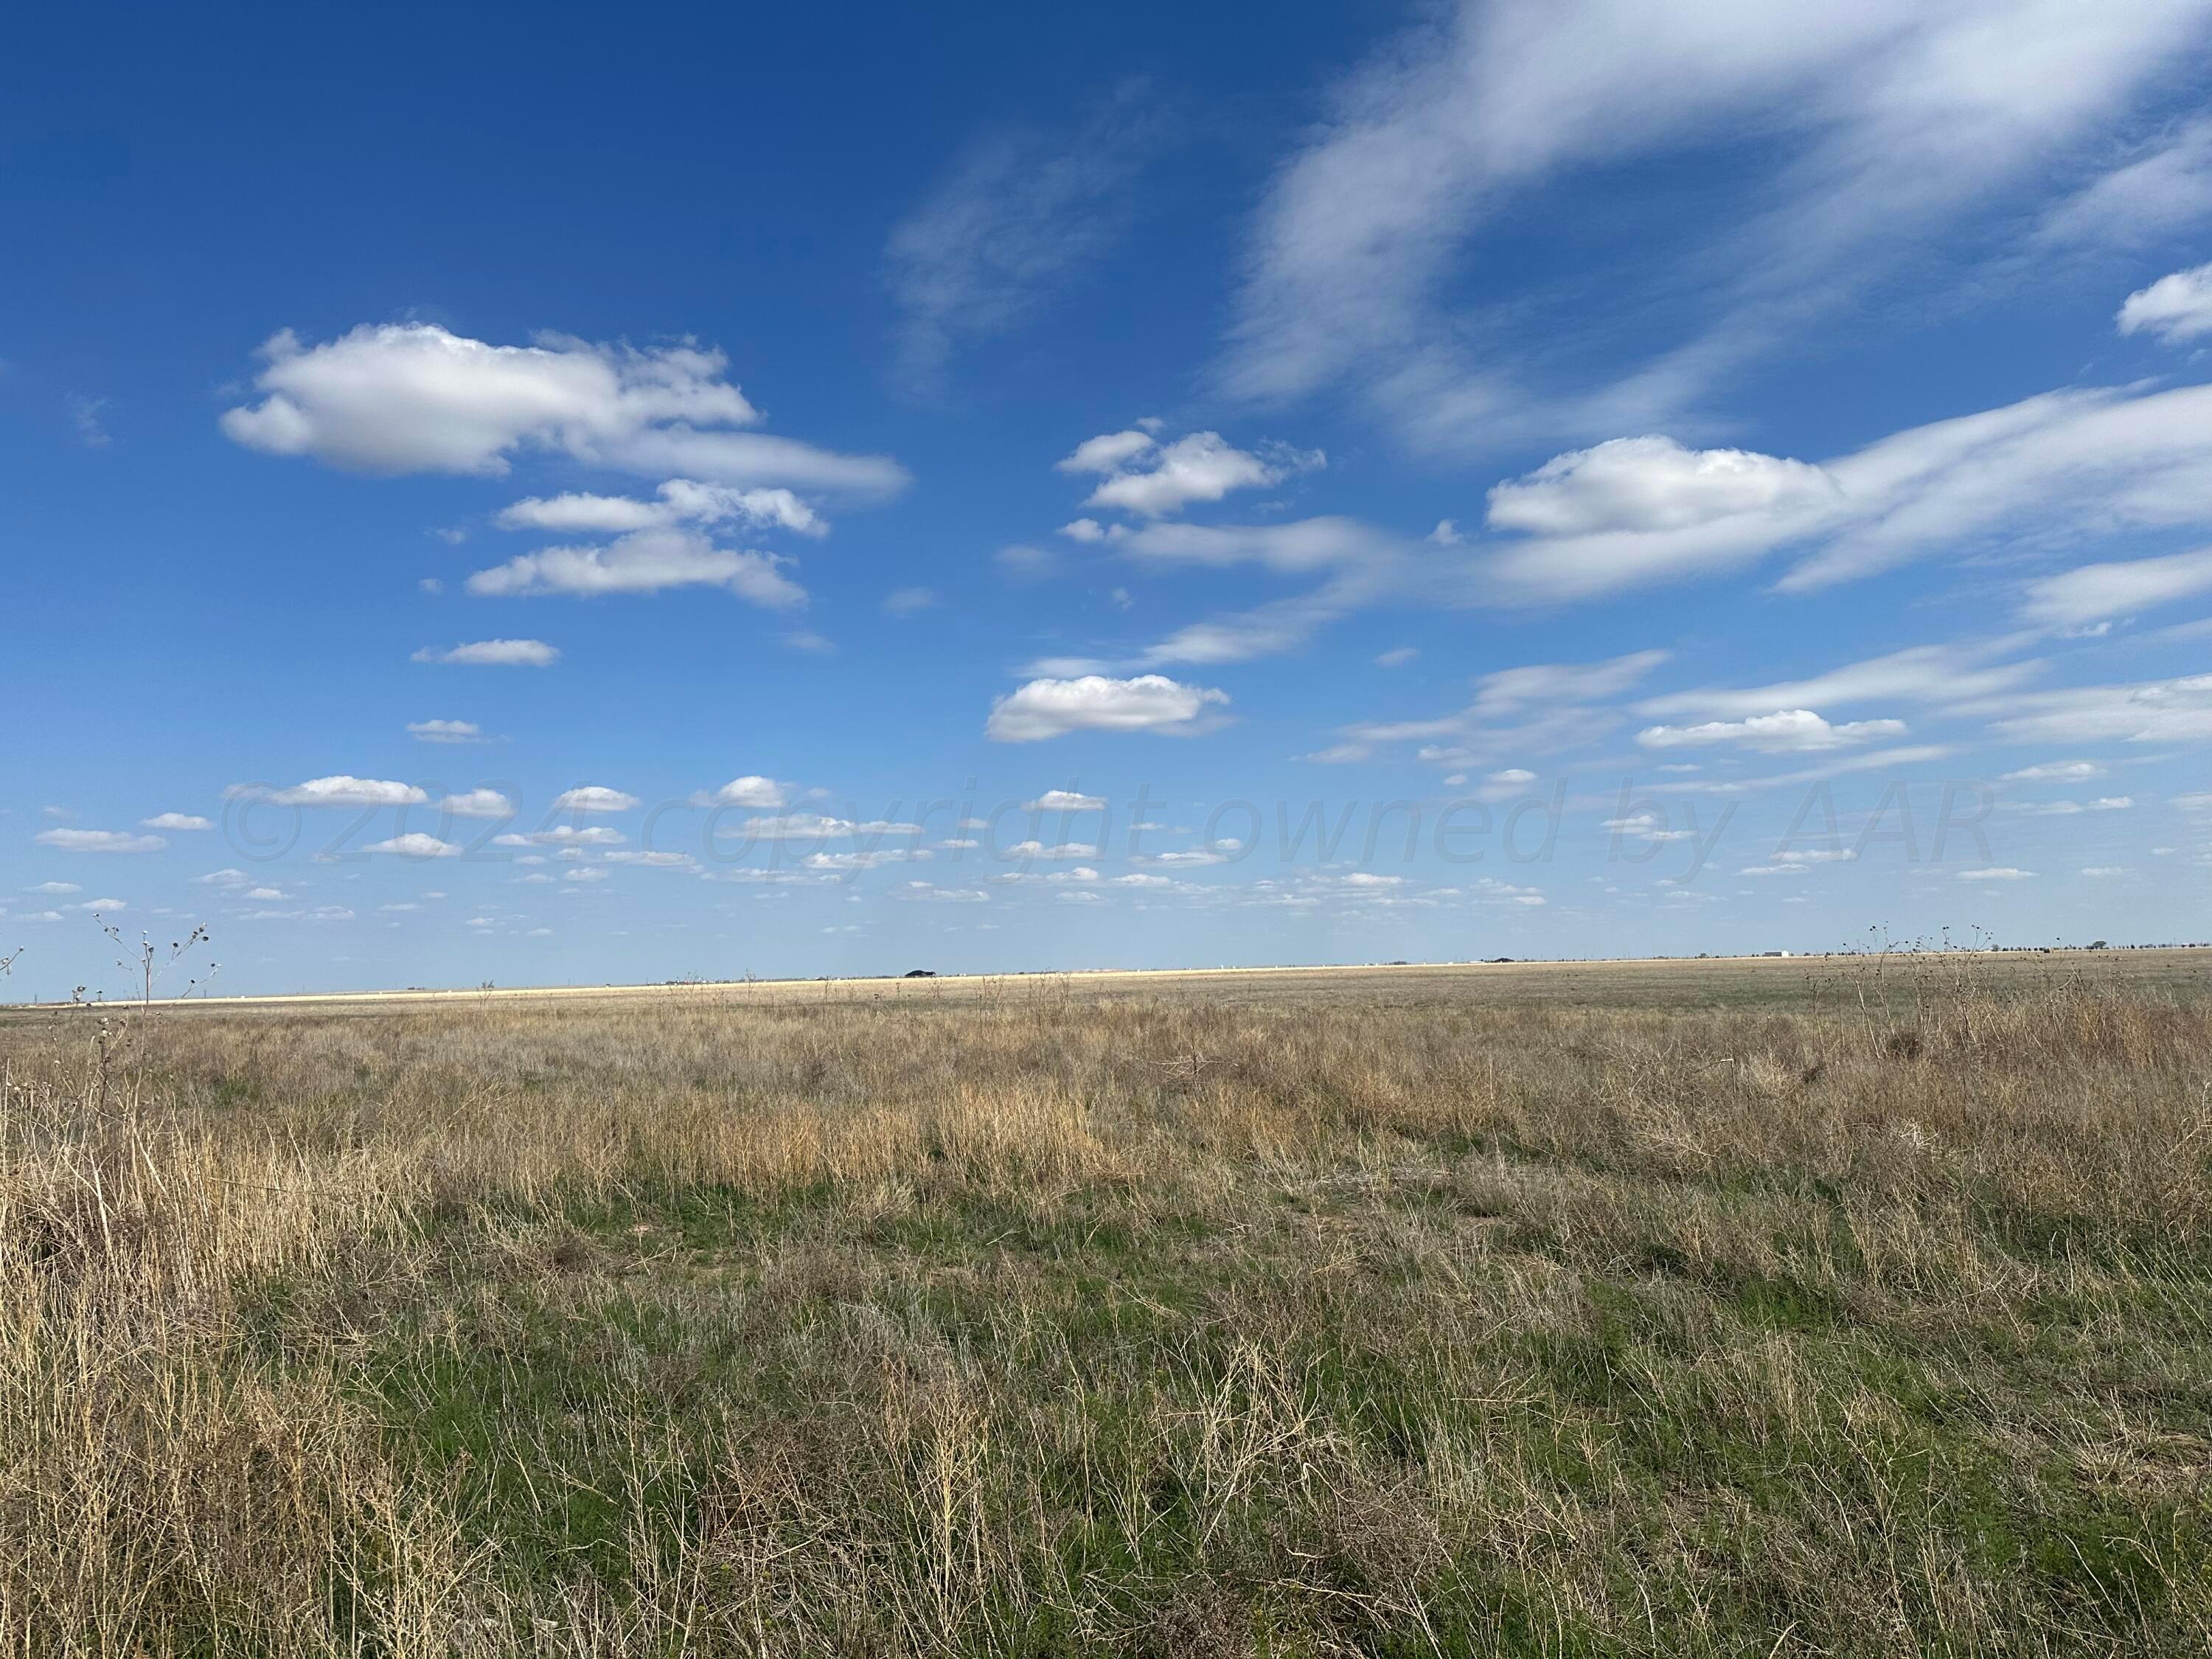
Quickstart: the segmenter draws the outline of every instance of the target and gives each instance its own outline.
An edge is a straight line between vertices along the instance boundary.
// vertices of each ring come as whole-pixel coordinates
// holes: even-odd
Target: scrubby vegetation
[[[2204,1651],[2212,1630],[2212,1009],[2197,984],[1994,975],[1820,980],[1751,1006],[1623,1006],[1495,996],[1510,969],[1347,983],[842,994],[670,991],[651,1000],[405,1003],[379,1009],[53,1011],[0,1023],[0,1654],[2029,1654]]]

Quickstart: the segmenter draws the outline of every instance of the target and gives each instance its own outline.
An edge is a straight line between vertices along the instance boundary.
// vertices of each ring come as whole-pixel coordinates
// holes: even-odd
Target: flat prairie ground
[[[2212,951],[785,984],[0,1012],[0,1654],[15,1655],[2184,1654],[2212,1640]]]

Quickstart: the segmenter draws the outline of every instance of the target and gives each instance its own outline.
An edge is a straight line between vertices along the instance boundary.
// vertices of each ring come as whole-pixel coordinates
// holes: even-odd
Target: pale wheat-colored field
[[[2212,1012],[2202,952],[2074,960],[1984,957],[795,987],[0,1014],[0,1654],[2033,1654],[2203,1651],[2212,1635]]]

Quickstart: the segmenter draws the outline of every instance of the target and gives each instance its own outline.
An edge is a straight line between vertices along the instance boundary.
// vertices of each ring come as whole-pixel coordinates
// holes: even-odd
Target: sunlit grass
[[[27,1654],[1778,1653],[2197,1651],[2212,1642],[2212,1008],[2187,985],[1932,971],[1857,996],[1847,975],[1732,1008],[1493,1002],[1475,977],[1221,994],[1221,986],[890,998],[773,994],[134,1015],[100,1076],[92,1015],[62,1012],[0,1028],[0,1651]]]

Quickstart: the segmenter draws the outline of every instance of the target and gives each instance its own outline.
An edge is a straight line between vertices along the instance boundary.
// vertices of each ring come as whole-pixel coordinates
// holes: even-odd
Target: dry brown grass
[[[63,1011],[0,1025],[0,1655],[679,1653],[2171,1653],[2212,1644],[2212,1007],[2199,994],[2092,980],[1949,978],[1705,1011],[1484,1000],[1476,981],[1440,975],[1388,988],[1221,994],[1218,984],[867,997],[719,994],[641,1001],[455,1002],[356,1011],[154,1010],[97,1063],[93,1016]]]

